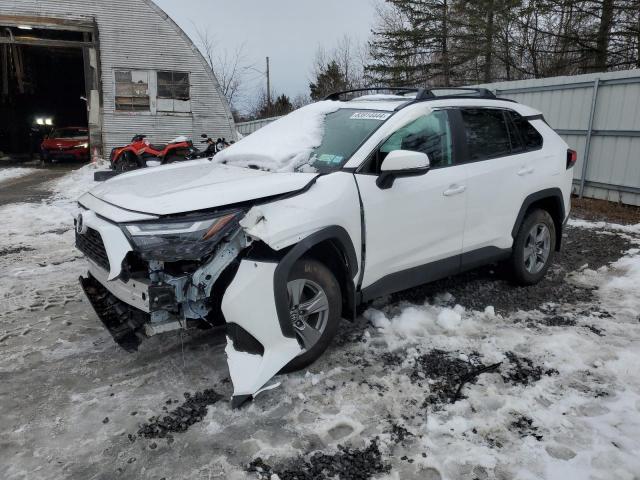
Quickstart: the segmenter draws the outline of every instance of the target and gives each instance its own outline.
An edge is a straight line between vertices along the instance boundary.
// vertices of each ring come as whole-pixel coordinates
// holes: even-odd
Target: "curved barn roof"
[[[193,51],[202,63],[204,68],[210,76],[216,90],[220,97],[225,99],[224,106],[228,117],[233,119],[233,116],[230,107],[223,94],[214,71],[202,54],[200,50],[191,39],[177,23],[160,7],[152,0],[142,0],[159,15],[167,21],[176,31],[191,47]],[[229,128],[233,128],[232,123]]]

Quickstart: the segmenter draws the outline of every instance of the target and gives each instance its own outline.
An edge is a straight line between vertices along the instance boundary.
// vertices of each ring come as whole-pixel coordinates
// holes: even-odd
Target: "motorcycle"
[[[194,148],[186,157],[187,160],[207,158],[212,158],[219,150],[217,145],[215,141],[210,137],[206,134],[202,134],[201,138],[206,139],[201,142],[206,144],[206,148],[203,150],[198,150]]]
[[[112,169],[120,173],[150,166],[155,166],[186,160],[188,156],[197,151],[194,147],[192,141],[185,137],[178,137],[166,145],[155,145],[150,143],[145,135],[135,135],[132,139],[130,144],[122,147],[112,149],[110,157],[110,164]]]

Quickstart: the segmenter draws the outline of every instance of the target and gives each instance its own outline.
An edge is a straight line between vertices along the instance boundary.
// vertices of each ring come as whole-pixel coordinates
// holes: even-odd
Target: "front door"
[[[374,154],[368,163],[355,174],[363,203],[366,246],[362,287],[365,292],[365,299],[399,290],[457,272],[462,247],[465,216],[465,192],[466,188],[465,169],[463,165],[456,165],[448,112],[442,110],[432,112],[417,119],[393,133]],[[382,189],[375,185],[381,163],[389,152],[398,149],[418,151],[428,154],[431,164],[430,170],[423,175],[397,178],[391,188]]]

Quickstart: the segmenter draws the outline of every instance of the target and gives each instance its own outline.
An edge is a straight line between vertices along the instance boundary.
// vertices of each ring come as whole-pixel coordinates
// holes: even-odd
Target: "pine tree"
[[[348,84],[344,74],[336,61],[330,61],[326,66],[319,71],[315,80],[315,81],[309,84],[311,100],[321,100],[331,93],[347,89]]]
[[[452,66],[456,63],[452,61],[450,44],[455,27],[451,12],[451,0],[387,0],[388,9],[381,11],[380,25],[373,31],[373,39],[370,43],[370,49],[373,62],[366,67],[367,74],[373,83],[386,86],[415,85],[424,85],[428,83],[435,83],[447,86],[452,83]]]

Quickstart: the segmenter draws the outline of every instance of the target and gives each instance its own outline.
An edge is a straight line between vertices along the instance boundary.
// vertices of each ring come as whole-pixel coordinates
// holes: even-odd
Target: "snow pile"
[[[37,169],[33,168],[23,168],[18,167],[12,168],[0,169],[0,183],[17,178],[28,175],[37,171]]]
[[[57,180],[53,181],[51,187],[54,193],[53,198],[53,204],[59,207],[65,206],[68,209],[74,210],[76,200],[101,182],[94,182],[94,173],[99,170],[103,170],[108,167],[108,162],[102,161],[88,164],[79,169],[73,171]]]
[[[568,225],[576,227],[597,230],[609,230],[620,231],[626,233],[631,233],[640,234],[640,224],[629,225],[625,225],[619,224],[600,221],[598,222],[590,221],[579,219],[570,218],[568,224]]]
[[[322,101],[301,108],[265,126],[214,156],[214,161],[227,163],[244,167],[252,166],[271,171],[283,172],[292,171],[308,162],[313,150],[321,144],[324,132],[324,119],[327,114],[337,111],[343,103],[334,101]]]

